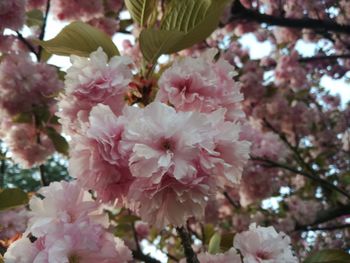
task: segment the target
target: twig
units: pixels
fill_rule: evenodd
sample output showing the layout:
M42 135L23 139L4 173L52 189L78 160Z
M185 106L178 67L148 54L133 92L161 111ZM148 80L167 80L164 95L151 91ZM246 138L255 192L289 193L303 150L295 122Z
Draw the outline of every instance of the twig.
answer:
M272 167L277 167L282 168L291 172L302 175L308 178L317 182L330 190L332 190L336 191L350 199L350 195L345 191L344 190L339 188L327 181L319 177L302 170L298 170L285 164L280 163L275 161L259 157L251 156L251 160L263 162L270 165Z
M34 47L20 32L16 31L17 36L20 41L28 48L28 50L35 54L38 60L38 54Z
M134 250L133 249L132 254L134 258L144 262L147 263L161 263L160 261L150 256L143 254L143 252L141 251Z
M50 8L50 0L47 0L46 6L45 13L42 26L41 29L40 35L39 36L39 40L43 40L45 36L46 27L47 23L48 16ZM38 55L38 61L42 60L41 59L43 48L40 44L39 46Z
M188 263L200 263L195 252L193 250L191 244L191 240L189 234L185 229L184 227L177 227L176 229L181 239L185 254L187 262Z
M234 208L238 209L240 208L240 204L234 201L229 194L225 191L224 193L223 191L223 194L228 201Z

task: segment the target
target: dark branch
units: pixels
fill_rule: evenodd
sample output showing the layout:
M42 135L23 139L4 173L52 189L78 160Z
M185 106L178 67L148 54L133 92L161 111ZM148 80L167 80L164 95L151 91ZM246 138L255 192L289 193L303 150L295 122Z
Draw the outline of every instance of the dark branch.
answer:
M348 228L350 228L350 224L345 224L341 225L337 225L322 227L309 227L305 229L300 229L300 231L331 231L343 229Z
M44 18L41 30L39 37L39 40L43 40L45 36L46 27L47 23L48 16L50 8L50 0L47 0L46 7L45 11ZM38 55L38 61L42 60L41 59L43 49L41 45L39 46Z
M16 31L17 36L20 41L27 47L30 52L34 53L37 58L38 58L38 54L36 50L32 44L24 37L23 36L20 32Z
M189 233L186 231L184 227L177 227L176 229L181 239L185 254L187 263L200 263L195 252L193 250L191 245L191 241Z
M251 156L252 160L261 162L266 164L270 167L275 167L282 168L291 172L302 175L318 183L328 189L331 190L338 192L350 199L350 195L345 191L344 190L339 188L327 181L317 176L308 172L294 168L286 164L281 163L271 160L259 157Z
M240 204L234 201L229 194L225 191L224 193L223 191L223 194L228 201L234 208L238 209L240 208Z
M315 221L310 224L306 225L297 225L295 229L295 231L310 231L314 229L314 230L317 228L310 228L313 226L321 224L337 218L341 216L350 215L350 204L346 204L348 205L339 206L335 208L330 208L329 210L321 211L318 214Z
M135 260L136 259L137 259L146 263L161 263L160 261L154 258L153 258L150 256L143 254L142 251L133 250L132 253L132 254Z
M330 20L325 20L306 18L299 19L282 17L263 14L257 11L245 8L239 0L236 0L232 7L231 12L231 17L230 22L237 20L242 20L251 21L259 23L265 23L271 25L286 27L301 29L305 28L310 29L324 31L329 31L347 34L350 34L350 25L342 25L337 23Z

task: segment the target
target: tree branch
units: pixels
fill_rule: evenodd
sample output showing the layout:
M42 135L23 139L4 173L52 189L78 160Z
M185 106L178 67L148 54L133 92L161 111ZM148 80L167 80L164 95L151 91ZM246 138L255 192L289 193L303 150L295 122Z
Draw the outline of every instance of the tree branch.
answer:
M334 219L338 217L346 215L350 215L350 204L346 204L348 205L339 206L335 208L331 208L328 210L323 211L323 210L319 213L318 214L316 220L310 224L306 225L297 225L295 229L295 231L311 231L317 228L311 228L311 227Z
M47 0L45 12L44 18L41 30L39 37L39 40L43 40L45 35L46 28L48 16L50 8L50 0ZM38 57L38 61L40 61L42 56L43 47L40 45L39 44Z
M259 161L267 164L271 167L277 167L282 168L291 172L302 175L308 178L317 182L321 185L330 190L333 190L345 196L349 199L350 199L350 195L345 191L344 190L339 188L327 181L315 175L302 170L299 170L288 165L271 160L259 157L251 156L251 159L255 161Z
M325 20L306 18L299 19L293 18L289 18L264 14L254 10L248 9L243 6L239 0L236 0L231 9L231 17L229 21L230 22L237 20L244 20L251 21L259 23L265 23L271 25L286 27L301 29L305 28L309 29L325 31L330 31L339 33L350 34L350 25L342 25L337 23L330 20Z
M147 263L161 263L160 261L150 256L143 254L142 251L134 250L133 249L132 254L134 258L144 262Z
M16 31L17 36L20 41L27 47L30 52L34 53L38 60L38 54L34 47L20 32Z
M301 229L298 231L332 231L341 229L350 228L350 224L344 224L342 225L337 225L322 227L309 227L305 229Z
M177 227L176 229L181 239L185 254L187 263L200 263L195 252L193 250L191 244L191 240L189 234L185 229L184 227Z

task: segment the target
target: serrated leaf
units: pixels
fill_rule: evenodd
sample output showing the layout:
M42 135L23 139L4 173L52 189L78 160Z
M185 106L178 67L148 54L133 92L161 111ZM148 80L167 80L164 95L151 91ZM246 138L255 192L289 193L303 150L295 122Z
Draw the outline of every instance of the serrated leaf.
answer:
M156 10L156 0L125 0L125 4L133 19L142 27L146 26L149 17L152 13L155 8Z
M211 237L208 248L208 252L211 254L216 254L220 252L221 235L218 233L216 233Z
M30 26L28 27L37 26L41 26L43 22L43 18L44 19L42 11L41 11L37 9L34 9L26 13L26 25Z
M65 27L56 37L50 40L46 41L35 40L35 42L42 46L44 48L50 53L58 55L66 56L75 55L86 57L99 48L97 47L101 47L108 56L111 57L119 55L119 51L109 36L100 30L85 23L78 21L77 22L73 22Z
M350 261L350 254L347 253L341 250L331 249L327 249L325 250L319 251L314 253L305 260L304 263L349 263Z
M45 132L51 140L54 146L56 151L65 155L68 155L69 146L65 138L56 131L55 129L51 127L47 127L45 130Z
M228 0L195 0L191 1L183 0L172 1L168 11L162 21L160 29L147 29L142 31L140 37L140 42L141 50L146 60L151 63L155 63L158 57L162 54L170 54L188 48L197 43L205 39L215 30L219 23L219 19Z
M24 205L28 203L29 201L28 195L23 191L20 189L16 188L14 189L5 189L0 192L0 211L2 210L14 208L18 206Z

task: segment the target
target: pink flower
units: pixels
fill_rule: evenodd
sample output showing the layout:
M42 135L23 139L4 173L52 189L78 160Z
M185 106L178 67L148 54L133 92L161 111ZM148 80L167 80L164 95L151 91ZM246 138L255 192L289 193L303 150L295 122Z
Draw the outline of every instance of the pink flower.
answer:
M82 20L80 19L86 20L90 19L99 14L103 13L103 1L101 0L90 1L80 0L69 1L63 0L52 0L52 10L56 18L60 20Z
M122 138L120 149L124 156L129 156L129 165L132 175L136 178L129 192L128 198L142 204L139 211L144 221L161 226L171 223L175 225L182 225L189 216L193 215L199 218L203 216L204 211L205 199L212 196L216 187L222 187L226 184L238 182L245 162L248 158L249 142L238 141L239 126L230 122L224 122L225 110L219 110L210 114L195 112L176 112L174 108L158 102L153 102L143 109L132 107L127 108L124 113L127 120Z
M9 210L1 211L0 214L0 240L9 239L13 237L17 234L20 234L24 232L27 226L28 216L28 211L24 208L26 207L20 207L22 208L18 208Z
M49 105L54 103L52 95L58 92L63 87L62 83L58 78L57 72L55 68L44 63L34 63L27 54L23 54L12 55L5 56L0 65L0 108L5 111L8 115L14 115L25 112L31 112L34 107Z
M8 249L7 250L4 256L4 259L6 263L34 263L35 258L37 255L39 251L35 245L27 238L21 238L12 243Z
M106 218L101 213L97 211L99 207L98 203L94 201L89 193L84 191L74 182L68 182L63 181L51 183L48 187L44 187L39 190L40 195L44 196L44 199L34 196L30 201L31 217L29 221L28 231L32 233L34 236L39 237L43 236L56 226L60 226L64 224L72 224L80 220L84 220L87 218L92 219L99 223L106 224Z
M150 226L146 223L141 221L137 221L135 224L135 230L137 234L140 238L146 238L149 234L150 230Z
M133 77L130 66L132 62L129 58L116 56L109 60L107 56L100 47L98 50L92 53L89 58L84 58L76 56L71 56L72 67L68 69L65 81L65 87L66 95L62 96L58 106L63 110L58 113L66 133L75 133L81 129L88 120L89 113L92 107L100 103L110 106L113 112L119 116L125 104L124 97L129 84Z
M70 155L71 157L69 167L70 174L78 179L79 183L86 189L92 189L96 191L99 198L105 201L124 201L130 185L133 179L128 168L127 161L123 159L119 152L119 145L122 134L124 130L124 118L116 116L109 107L102 104L99 104L91 110L89 126L84 133L86 135L76 135L73 139L73 143L71 144Z
M97 17L99 18L94 18L88 21L89 24L103 31L110 36L112 36L118 31L119 25L116 19L108 17Z
M198 254L198 259L200 263L241 263L241 259L239 255L235 249L233 248L231 248L231 249L224 253L220 253L218 254L212 255L208 253L202 253Z
M2 127L2 132L5 134L3 139L7 146L8 146L12 156L11 156L15 163L20 164L24 168L30 168L36 165L39 165L45 162L48 157L53 154L55 150L51 140L47 135L40 133L40 144L38 143L37 138L37 132L35 128L32 124L21 123L17 124L11 122L3 126L7 126L7 130Z
M19 30L23 26L25 19L25 0L13 0L9 1L1 1L0 4L0 32L1 32L6 28L8 28L14 30Z
M236 234L234 240L234 247L240 251L244 258L242 262L247 263L298 263L297 257L293 256L292 251L290 245L290 238L282 232L278 233L273 227L264 227L256 226L256 223L249 226L249 230L241 233Z
M227 109L226 116L227 120L235 120L244 116L240 109L239 102L243 100L243 97L239 90L239 85L233 80L234 72L234 68L227 62L223 58L214 63L215 50L210 50L196 58L187 57L176 60L170 68L163 73L159 81L159 90L156 97L156 100L173 105L177 110L184 111L197 111L209 113L214 111L222 107Z

